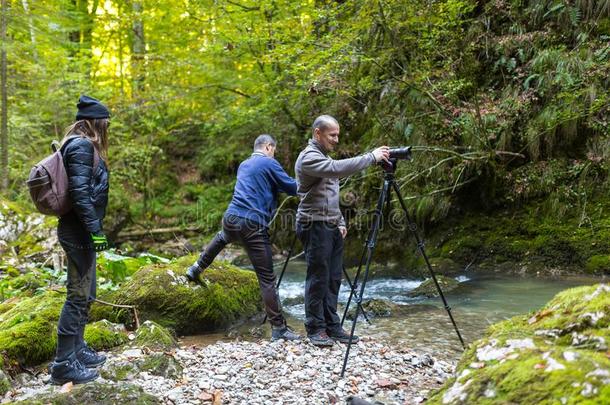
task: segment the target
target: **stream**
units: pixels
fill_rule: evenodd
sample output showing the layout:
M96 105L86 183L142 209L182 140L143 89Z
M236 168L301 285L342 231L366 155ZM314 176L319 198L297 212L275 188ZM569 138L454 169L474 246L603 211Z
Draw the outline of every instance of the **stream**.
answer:
M489 325L519 314L523 314L539 309L559 291L576 286L598 283L600 278L581 276L554 278L544 278L531 276L505 275L469 272L454 277L460 282L460 288L445 294L455 320L466 344L481 337ZM364 297L365 301L372 298L389 300L402 306L399 313L387 318L376 317L371 319L371 325L359 316L356 333L361 336L371 336L401 346L429 353L438 359L457 360L463 352L460 343L440 298L410 298L407 293L422 283L423 279L402 278L398 279L378 278L367 281ZM305 262L293 260L288 267L279 291L289 325L299 332L304 334L303 292L305 276ZM205 345L221 340L232 340L225 333L184 337L183 344ZM344 280L339 297L339 312L342 316L342 306L348 301L349 287ZM270 337L270 328L263 327L264 337ZM242 326L243 331L257 325L253 323ZM352 321L346 321L344 327L349 331ZM256 339L243 334L245 339Z

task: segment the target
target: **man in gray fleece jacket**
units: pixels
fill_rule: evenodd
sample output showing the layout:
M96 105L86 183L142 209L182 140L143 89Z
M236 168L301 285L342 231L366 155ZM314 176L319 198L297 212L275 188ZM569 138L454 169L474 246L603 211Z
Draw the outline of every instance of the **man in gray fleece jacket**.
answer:
M340 319L337 313L337 300L342 277L343 259L343 240L348 232L339 204L339 179L353 174L389 157L389 150L387 146L382 146L371 152L349 159L335 160L327 155L338 145L340 128L336 119L328 115L322 115L315 120L312 129L312 137L307 146L299 155L295 165L297 191L300 201L297 212L297 235L303 244L306 256L307 268L305 291L305 326L309 338L312 343L319 346L331 346L334 340L345 343L349 342L349 335L341 328ZM357 341L356 335L353 341Z

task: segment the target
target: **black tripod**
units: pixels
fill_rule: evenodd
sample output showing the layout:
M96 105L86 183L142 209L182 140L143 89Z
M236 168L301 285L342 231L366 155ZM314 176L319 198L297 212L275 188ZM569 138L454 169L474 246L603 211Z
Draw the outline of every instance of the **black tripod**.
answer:
M368 236L367 242L363 251L353 285L357 285L358 283L364 259L366 254L366 261L364 274L359 294L355 294L355 290L352 288L347 304L342 322L345 320L345 315L354 296L357 304L355 316L352 325L349 342L347 346L341 373L342 378L344 375L353 338L358 318L361 308L362 299L369 274L369 269L376 243L382 218L382 211L386 202L389 207L391 202L390 194L392 189L395 191L401 206L405 214L409 230L416 239L418 249L425 262L446 310L452 323L463 348L466 347L453 317L449 306L434 273L424 249L424 244L417 232L417 227L414 221L410 218L409 212L401 195L400 190L395 182L395 173L397 166L398 159L391 159L382 166L384 170L384 178L383 185L374 214L374 218L372 226Z

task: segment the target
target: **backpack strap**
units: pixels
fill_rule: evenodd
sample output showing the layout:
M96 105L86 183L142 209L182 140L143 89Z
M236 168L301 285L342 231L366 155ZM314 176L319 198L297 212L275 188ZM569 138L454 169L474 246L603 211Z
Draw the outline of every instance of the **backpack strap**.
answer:
M60 150L63 157L63 150L69 142L70 142L74 139L79 138L83 138L87 139L86 137L79 135L69 135L66 139L62 146L57 140L52 141L51 146L53 152ZM93 162L93 172L94 174L97 170L99 166L100 157L98 151L92 141L94 151Z

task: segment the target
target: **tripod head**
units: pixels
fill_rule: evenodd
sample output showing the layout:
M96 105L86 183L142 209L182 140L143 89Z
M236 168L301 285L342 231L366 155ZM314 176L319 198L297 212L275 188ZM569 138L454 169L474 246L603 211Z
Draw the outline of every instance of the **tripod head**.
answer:
M383 160L379 162L380 167L382 168L386 176L389 175L393 175L397 169L398 159L394 158L389 158L387 162Z

